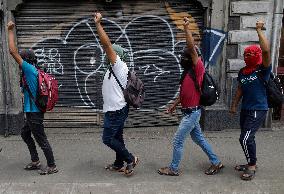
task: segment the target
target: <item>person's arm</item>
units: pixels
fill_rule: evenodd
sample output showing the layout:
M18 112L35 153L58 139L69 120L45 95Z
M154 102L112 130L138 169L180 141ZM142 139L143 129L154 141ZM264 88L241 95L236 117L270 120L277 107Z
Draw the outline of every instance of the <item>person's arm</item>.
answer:
M256 25L256 29L259 39L259 43L262 50L262 54L263 66L265 67L269 67L271 65L271 61L270 50L269 43L264 34L262 30L262 29L264 26L264 22L262 21L257 21Z
M23 60L19 53L18 54L18 50L15 44L15 37L14 32L15 24L11 21L7 24L8 32L8 41L9 51L10 53L19 65L21 69L21 67L23 62Z
M173 104L168 108L166 112L169 113L173 113L175 111L176 107L180 102L180 94L175 100Z
M186 16L184 19L184 28L186 36L186 44L191 56L193 64L196 65L198 60L198 56L197 52L195 48L195 45L193 37L191 32L189 28L189 24L190 22L188 18Z
M99 34L100 41L109 60L112 65L116 62L117 55L113 48L112 49L112 45L108 36L104 30L101 24L102 15L99 13L95 13L94 18L95 23L97 30L98 36Z
M240 101L242 97L242 91L240 86L238 86L236 93L234 98L230 109L230 113L235 114L237 112L237 108Z

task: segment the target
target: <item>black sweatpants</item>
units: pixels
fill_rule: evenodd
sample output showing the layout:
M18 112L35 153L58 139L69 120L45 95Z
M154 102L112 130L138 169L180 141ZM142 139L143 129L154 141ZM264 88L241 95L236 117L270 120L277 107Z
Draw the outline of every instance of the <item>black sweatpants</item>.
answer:
M31 156L31 160L34 162L39 161L39 159L34 139L36 140L36 141L43 151L47 161L47 166L51 167L55 166L54 158L52 149L47 139L47 137L44 131L43 121L44 117L44 114L40 112L28 112L30 113L26 113L26 118L25 125L22 129L21 132L21 136L24 141L27 145ZM31 134L33 134L34 140L31 135Z
M255 165L257 160L256 155L256 151L255 134L257 131L261 126L265 120L267 111L265 110L242 110L240 114L240 122L241 132L239 140L246 158L249 166L250 164L251 166Z

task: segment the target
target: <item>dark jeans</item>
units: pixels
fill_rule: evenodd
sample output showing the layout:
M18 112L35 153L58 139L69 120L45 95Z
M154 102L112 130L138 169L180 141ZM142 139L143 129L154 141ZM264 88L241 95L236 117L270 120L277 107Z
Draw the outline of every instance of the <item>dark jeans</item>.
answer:
M265 110L242 110L240 114L240 122L241 132L239 140L246 158L249 165L255 165L257 160L256 156L256 152L255 135L257 131L261 126L265 120L267 111Z
M131 163L134 159L133 155L126 149L123 137L123 133L124 123L128 115L129 108L130 107L126 106L120 110L114 111L109 111L105 113L104 122L104 129L102 139L104 144L106 145L116 152L116 161L115 159L114 165L118 167L122 167L124 165L124 161L127 163Z
M44 114L40 112L29 112L31 113L26 113L26 119L25 126L22 128L21 132L21 136L24 141L27 145L31 156L31 160L34 162L39 161L39 159L34 139L36 140L36 141L43 151L47 161L47 166L51 167L55 166L54 158L52 149L48 141L45 133L43 124ZM33 134L34 140L31 135L31 134Z

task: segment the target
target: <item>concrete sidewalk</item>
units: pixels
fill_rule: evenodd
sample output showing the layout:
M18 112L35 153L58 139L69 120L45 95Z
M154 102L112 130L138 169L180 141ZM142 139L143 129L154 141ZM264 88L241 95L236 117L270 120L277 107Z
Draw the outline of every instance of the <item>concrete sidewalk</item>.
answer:
M198 146L192 143L190 138L186 143L185 152L181 166L182 175L178 177L161 176L156 172L158 168L169 164L172 153L172 147L171 143L176 127L168 127L157 129L126 129L125 136L127 146L131 152L139 156L141 161L135 170L135 176L127 178L121 174L104 170L104 165L113 161L114 153L102 144L100 132L89 129L79 133L68 133L68 129L64 131L48 130L47 132L54 151L59 173L52 175L42 176L35 172L26 172L22 167L29 162L29 155L26 146L19 136L12 136L8 138L0 137L0 147L4 148L0 154L0 193L52 193L56 194L67 193L126 194L175 194L204 193L208 194L219 193L250 194L275 193L284 194L284 157L283 153L284 143L284 130L272 131L261 131L257 134L258 170L255 179L250 182L240 181L239 174L233 169L236 164L244 163L245 159L238 141L239 130L230 130L219 132L206 132L205 135L222 161L226 168L219 174L214 176L205 176L204 171L209 165L208 159ZM46 162L40 149L39 150L41 161Z

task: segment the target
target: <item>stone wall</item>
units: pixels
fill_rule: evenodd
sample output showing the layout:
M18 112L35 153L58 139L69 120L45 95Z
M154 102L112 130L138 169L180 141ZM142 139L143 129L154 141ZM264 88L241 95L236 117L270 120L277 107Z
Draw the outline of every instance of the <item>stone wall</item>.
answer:
M236 81L237 74L240 68L244 67L243 54L245 47L252 44L258 44L258 38L257 34L255 30L255 24L257 20L261 20L265 21L265 28L266 26L265 34L269 41L270 41L271 51L276 50L272 48L277 46L272 42L273 30L275 30L275 26L273 26L273 22L275 9L275 3L278 1L270 0L265 1L230 1L230 6L229 25L228 33L227 56L227 82L226 80L227 85L228 105L231 103L237 84L237 79ZM271 118L269 113L267 119L263 127L270 128L271 126ZM229 50L233 49L234 51Z
M14 134L18 134L23 124L22 98L19 85L19 82L14 80L19 80L19 68L14 59L12 59L9 53L8 47L7 36L7 30L6 26L9 19L10 21L13 17L10 10L16 9L17 4L22 1L13 1L1 0L1 36L0 59L0 87L1 91L0 98L0 134L6 134L4 133Z

